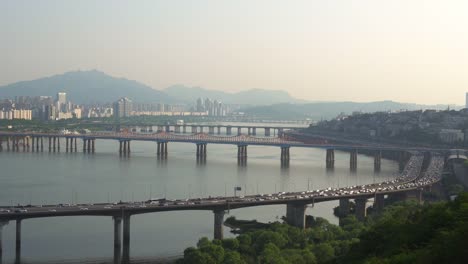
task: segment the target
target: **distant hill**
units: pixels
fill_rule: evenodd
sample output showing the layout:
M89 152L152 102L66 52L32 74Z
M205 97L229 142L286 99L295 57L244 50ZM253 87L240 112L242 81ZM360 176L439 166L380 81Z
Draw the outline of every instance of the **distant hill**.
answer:
M0 86L0 97L12 98L15 96L55 96L57 92L66 92L69 100L76 103L103 103L116 101L118 99L125 96L136 102L173 102L174 100L166 94L141 83L123 78L116 78L96 70L89 71L75 71L49 77L28 81L23 81L3 86Z
M292 97L285 91L274 90L252 89L235 93L229 93L221 91L210 90L199 87L188 87L181 85L175 85L162 90L170 96L183 102L194 104L199 97L208 98L221 100L223 103L230 104L257 105L268 105L282 103L305 103L306 101L297 99Z
M328 119L336 117L341 113L347 114L351 114L356 111L363 112L391 111L406 110L434 109L439 110L447 109L448 105L423 105L407 103L402 103L390 101L379 101L377 102L368 102L364 103L352 102L319 102L304 104L278 104L266 106L260 106L247 108L240 110L247 114L262 117L273 117L279 119L300 119L309 118L313 120ZM460 109L460 106L449 105L451 109Z

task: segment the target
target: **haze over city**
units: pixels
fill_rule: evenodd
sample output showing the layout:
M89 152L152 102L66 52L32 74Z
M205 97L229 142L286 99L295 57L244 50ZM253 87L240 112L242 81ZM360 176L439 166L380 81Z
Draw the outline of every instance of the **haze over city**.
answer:
M139 1L135 3L127 1L7 1L0 2L0 73L0 85L54 75L69 71L97 69L112 75L136 80L157 89L179 84L232 92L254 88L288 91L293 97L315 101L367 101L390 100L426 104L464 104L464 95L467 90L468 44L468 1L439 1L435 0L395 1L263 1Z

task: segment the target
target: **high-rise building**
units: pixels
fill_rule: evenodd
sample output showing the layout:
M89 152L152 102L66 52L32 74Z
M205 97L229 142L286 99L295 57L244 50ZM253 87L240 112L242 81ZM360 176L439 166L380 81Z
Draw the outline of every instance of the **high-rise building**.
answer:
M66 99L66 93L64 92L60 92L56 94L58 95L57 96L56 101L60 103L61 104L66 104L67 100Z
M123 97L113 104L113 109L114 117L118 118L123 117L128 117L131 115L132 109L132 101L129 99L125 97Z
M468 108L468 93L466 93L465 107L466 108Z

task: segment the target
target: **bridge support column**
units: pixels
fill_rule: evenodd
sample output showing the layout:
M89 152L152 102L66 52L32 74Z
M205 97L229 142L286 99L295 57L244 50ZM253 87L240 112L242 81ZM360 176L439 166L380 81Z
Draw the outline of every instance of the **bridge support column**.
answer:
M52 138L50 137L48 137L48 151L51 152L52 148L51 149L51 144Z
M3 149L3 140L0 136L0 151L4 150Z
M256 127L253 127L252 130L252 135L255 136L256 136Z
M131 151L131 147L130 142L132 141L128 140L127 143L127 149L126 153L129 154Z
M199 129L200 133L204 133L204 127L202 126L200 126L200 131Z
M213 211L214 215L214 239L222 240L223 238L223 229L224 217L225 213L224 210L219 210L221 211Z
M185 125L181 128L183 128L183 133L186 134L187 132L186 128L187 128Z
M95 139L92 139L91 142L91 149L92 153L95 153Z
M43 152L44 146L43 141L43 137L40 137L40 144L41 152Z
M9 223L8 221L0 221L0 260L2 259L3 251L3 244L2 235L3 227Z
M287 147L282 146L284 147L281 147L281 166L284 167L288 166L289 165L290 157L290 147L286 146Z
M381 160L382 154L380 150L376 151L376 152L374 156L374 171L376 172L380 172L381 168Z
M197 126L192 126L191 129L191 133L198 133L197 130Z
M35 145L36 137L32 136L34 137L31 137L32 148L32 152L36 151L35 150Z
M377 212L381 212L383 209L385 205L385 195L383 194L376 194L374 200L374 206L373 206L375 211Z
M221 133L221 128L219 125L217 128L217 134L220 135Z
M238 136L241 135L241 127L237 127L238 132L237 133Z
M351 171L356 171L357 169L357 152L358 154L357 150L351 150L350 155L350 167Z
M157 157L160 157L161 153L161 142L157 142L157 152L156 150Z
M165 131L169 133L170 131L170 126L168 125L165 126Z
M56 143L57 137L53 137L53 152L56 152Z
M130 215L126 214L128 215L123 215L123 246L122 263L129 263L130 255Z
M119 141L119 154L122 154L123 152L123 141Z
M209 128L209 133L210 135L214 135L214 132L215 128L211 126Z
M232 135L232 127L228 126L227 128L226 126L226 134L228 135Z
M284 132L283 128L278 128L278 137L281 137L279 138L283 137L284 133Z
M70 151L69 150L69 138L66 137L65 139L66 143L66 152Z
M327 149L326 152L326 168L329 169L333 169L334 167L335 158L334 155L334 149Z
M271 128L265 128L264 132L265 136L268 136L266 137L270 136L270 132L271 134L270 129Z
M305 213L307 205L303 204L287 204L286 221L288 224L299 228L304 229L305 227Z
M21 253L21 219L17 219L19 220L16 220L16 236L15 251L15 255L16 261L18 264L20 259Z
M367 199L365 198L359 198L355 199L355 210L356 218L360 221L364 221L366 217L366 207Z
M393 193L389 195L391 200L394 202L396 202L405 201L407 197L407 193L405 192L396 192L398 193Z
M7 140L7 151L10 151L10 137L8 137Z
M251 133L251 128L250 127L246 128L248 129L248 134L250 137Z
M60 152L60 137L57 137L57 151Z
M113 217L114 225L114 262L115 264L119 264L121 255L122 243L122 217L120 216L115 216Z
M91 139L87 139L87 152L90 153L92 148L91 146L91 142L92 140Z
M350 211L350 206L349 199L345 198L343 198L339 200L339 206L338 211L339 217L344 217L348 215Z

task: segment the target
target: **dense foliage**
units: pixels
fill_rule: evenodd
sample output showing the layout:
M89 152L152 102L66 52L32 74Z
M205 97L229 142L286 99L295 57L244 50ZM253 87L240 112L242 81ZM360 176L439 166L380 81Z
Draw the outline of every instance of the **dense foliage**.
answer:
M410 263L468 263L467 244L465 240L468 236L468 193L463 193L454 202L437 203L422 207L413 202L399 203L387 207L381 215L369 217L366 223L358 222L354 216L349 216L341 220L341 226L334 225L321 218L314 218L308 222L310 226L303 230L280 223L272 223L264 228L246 229L238 237L211 241L206 238L201 238L196 247L187 248L184 252L184 257L178 263L228 263L232 264L245 263L275 263L279 264L288 263L367 263L371 264Z

